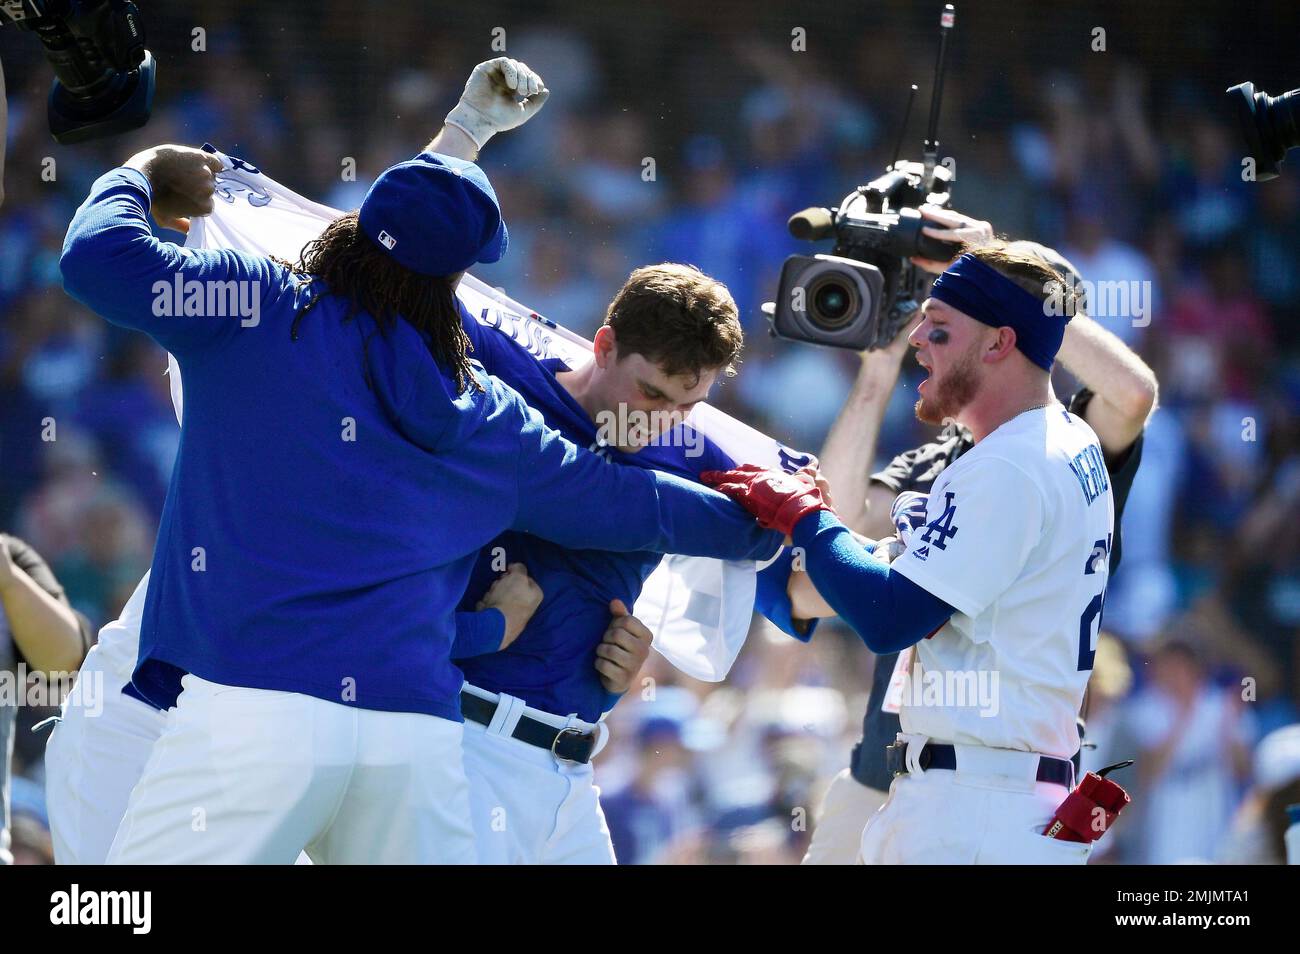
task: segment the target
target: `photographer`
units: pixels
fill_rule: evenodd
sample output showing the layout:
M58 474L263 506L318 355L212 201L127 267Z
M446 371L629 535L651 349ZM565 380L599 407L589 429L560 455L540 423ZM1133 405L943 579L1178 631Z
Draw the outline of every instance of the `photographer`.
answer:
M894 533L889 511L895 496L904 491L926 492L945 467L974 445L970 433L957 422L948 422L934 440L897 456L884 470L871 474L880 427L907 351L909 328L904 328L887 348L863 353L861 368L846 406L832 427L821 455L821 471L835 489L839 512L846 526L873 539ZM1057 359L1084 385L1069 402L1070 410L1084 418L1098 436L1112 483L1115 509L1115 538L1111 559L1112 571L1120 558L1119 523L1127 493L1140 460L1143 427L1156 402L1156 380L1144 362L1118 339L1084 314L1077 314L1067 325ZM884 802L893 777L886 767L885 749L901 729L897 713L881 711L899 654L878 656L861 740L854 750L850 766L834 778L826 794L804 863L853 863L858 856L861 833L872 813ZM924 229L934 239L979 245L993 240L992 226L949 210L925 206L921 212L937 226ZM1019 243L1053 265L1077 287L1080 280L1072 266L1049 249L1029 243ZM940 274L948 264L914 259L916 265ZM811 589L811 581L804 575L797 581Z

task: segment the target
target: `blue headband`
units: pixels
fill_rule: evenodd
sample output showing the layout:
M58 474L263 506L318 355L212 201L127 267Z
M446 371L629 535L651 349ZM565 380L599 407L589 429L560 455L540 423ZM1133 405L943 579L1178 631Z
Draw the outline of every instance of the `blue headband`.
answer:
M1016 331L1016 346L1034 364L1050 372L1054 360L1062 342L1069 315L1051 315L1044 302L972 255L968 253L963 255L934 281L930 296L945 303L978 321L992 327L1008 326Z

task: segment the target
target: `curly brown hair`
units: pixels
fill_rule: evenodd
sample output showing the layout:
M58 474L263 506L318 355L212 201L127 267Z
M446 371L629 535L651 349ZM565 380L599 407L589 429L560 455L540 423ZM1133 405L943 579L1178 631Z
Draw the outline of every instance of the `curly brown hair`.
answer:
M666 375L693 374L698 378L704 370L721 369L726 376L734 376L743 344L743 333L735 302L726 286L690 265L667 263L639 268L632 272L609 306L604 324L613 327L620 356L635 353L660 366Z
M319 237L304 245L297 264L288 266L295 272L309 276L314 286L319 281L324 287L296 317L291 332L296 339L299 321L326 292L344 298L348 304L345 322L363 311L372 316L382 333L387 335L399 320L404 320L422 334L433 357L453 374L458 394L471 384L482 392L482 384L474 377L467 354L473 348L462 327L452 284L447 277L422 275L400 266L359 229L358 214L354 209L328 225Z

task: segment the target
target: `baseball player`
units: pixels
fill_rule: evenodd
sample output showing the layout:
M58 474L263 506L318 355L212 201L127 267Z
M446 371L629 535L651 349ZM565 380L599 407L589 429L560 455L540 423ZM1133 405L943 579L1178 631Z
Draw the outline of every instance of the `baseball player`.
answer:
M86 710L67 703L46 749L47 799L56 861L61 864L103 864L125 811L129 797L166 722L166 710L148 702L130 683L139 652L141 625L150 574L146 573L116 619L103 627L81 667L81 679L104 680L102 711L88 719ZM449 124L459 116L475 117L480 136L515 128L532 117L550 95L535 73L519 62L501 58L476 66L459 102L448 117ZM454 124L427 145L426 152L457 152L467 140ZM182 418L181 370L174 356L169 356L170 391L179 424ZM498 589L484 599L483 610L498 605L509 618L504 589ZM458 617L458 629L472 627L469 617Z
M770 558L781 542L701 487L656 471L610 467L546 427L517 394L470 363L454 304L453 279L474 262L499 259L507 234L489 182L474 164L429 152L393 167L376 179L359 211L335 222L306 250L299 269L234 252L180 249L152 238L146 216L168 226L211 211L217 160L198 150L158 146L99 179L71 224L61 261L66 289L115 323L147 332L176 358L185 378L188 407L147 591L132 686L151 703L173 709L135 789L109 855L109 862L292 861L304 847L324 861L471 862L475 856L461 756L460 673L450 662L455 609L479 547L509 527L575 546L655 550L730 559ZM577 505L621 515L619 521L569 521L568 511Z
M809 576L822 595L877 653L917 646L899 707L902 729L889 753L896 777L887 800L862 833L862 859L868 863L966 863L1082 864L1091 846L1048 838L1041 834L1075 783L1071 757L1079 747L1076 720L1090 670L1113 542L1113 499L1099 440L1087 423L1054 400L1049 374L1072 310L1050 307L1064 280L1038 257L993 243L966 251L938 279L908 340L929 375L920 385L917 415L926 422L960 419L971 431L974 446L940 474L929 495L925 524L892 565L876 560L829 508L822 489L808 470L789 476L746 467L704 477L803 548Z
M137 652L140 617L148 579L146 575L124 609L121 618L105 627L82 672L106 674L110 704L102 717L88 720L80 709L67 709L47 748L51 822L60 863L97 863L104 859L130 794L164 722L161 712L144 703L129 683ZM448 116L448 126L427 148L453 152L477 149L456 124L470 126L484 140L486 115L502 129L517 125L532 113L501 90L530 90L534 98L545 93L539 78L524 65L503 58L477 66L456 109ZM479 639L490 628L499 642L502 633L501 616L489 612L457 613L457 641ZM492 598L511 579L511 573L492 583L478 610L496 605L506 618L504 628L507 640L523 626L517 609L513 614L504 599ZM641 625L630 616L622 616L610 626L610 639L624 639ZM180 373L173 357L171 364L173 402L181 419ZM493 621L489 627L474 624L475 617ZM601 665L616 671L618 664L602 660ZM126 693L114 691L126 684ZM635 639L624 644L635 647Z
M464 751L480 858L485 863L607 864L616 861L589 761L605 740L603 717L625 692L648 654L652 634L627 611L661 558L656 554L567 548L529 534L509 532L482 549L461 605L461 622L505 562L519 560L542 588L542 603L519 636L500 652L501 624L474 625L474 635L457 634L456 661L467 677L461 703L466 719ZM556 359L538 361L512 338L465 315L463 327L485 369L516 389L557 431L615 464L656 469L696 481L703 470L729 468L736 462L683 421L695 404L705 399L719 376L731 374L744 339L735 304L725 286L689 266L666 263L635 270L608 308L605 322L595 336L593 361L575 369ZM788 551L758 574L755 608L785 631L801 639L811 638L817 615L834 615L809 587L793 603L789 595L793 557ZM485 141L463 116L458 126L471 140L457 156L472 160ZM631 421L624 433L613 432L601 422Z
M875 540L895 529L889 518L895 494L928 493L941 471L972 447L971 434L957 421L950 422L933 441L897 455L882 471L870 473L880 426L907 347L907 328L889 348L862 354L863 363L849 401L833 426L820 456L821 469L837 490L840 516L848 526ZM1066 328L1057 362L1083 384L1067 404L1097 432L1111 483L1115 509L1115 531L1109 568L1113 578L1121 556L1120 519L1142 455L1144 425L1156 403L1157 382L1150 368L1118 338L1079 310ZM891 653L877 659L860 742L854 747L849 767L833 778L821 802L804 864L852 864L858 857L861 830L886 798L893 776L887 765L886 750L900 730L897 696L899 680L910 668L910 659ZM924 206L923 213L935 224L926 233L945 241L982 244L994 239L991 225L950 210ZM1083 280L1073 265L1052 249L1030 242L1014 242L1011 247L1036 254L1067 278L1069 286L1079 288ZM924 267L939 274L948 264L918 261Z
M487 863L607 864L616 861L589 762L605 738L601 720L628 687L648 652L651 634L626 611L659 561L659 555L567 548L529 534L509 532L494 540L481 552L460 608L468 609L489 584L503 560L520 560L543 590L541 605L515 640L498 652L499 630L490 630L483 653L457 639L458 663L468 680L461 697L466 723L464 751L480 858ZM590 446L615 465L652 468L695 480L703 470L735 466L722 450L683 422L667 433L607 435L598 424L628 410L663 410L665 422L705 398L718 376L729 371L741 347L742 335L735 304L725 287L689 266L667 264L636 269L609 307L606 322L596 334L593 362L571 369L557 358L539 362L512 338L467 317L465 328L484 367L510 384L559 431L580 446ZM788 594L793 556L788 551L758 574L756 608L785 631L802 639L810 638L818 613L792 602ZM676 337L698 343L693 351L672 348Z

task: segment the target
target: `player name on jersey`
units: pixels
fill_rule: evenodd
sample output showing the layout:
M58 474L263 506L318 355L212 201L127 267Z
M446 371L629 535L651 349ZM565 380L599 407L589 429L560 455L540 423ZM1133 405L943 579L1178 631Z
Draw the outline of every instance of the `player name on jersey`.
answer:
M1071 459L1069 465L1084 492L1085 498L1090 506L1102 493L1110 489L1104 460L1100 448L1096 445L1089 445Z

